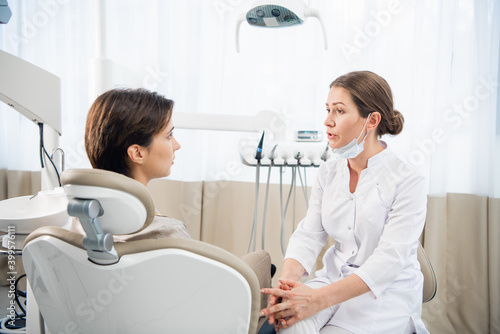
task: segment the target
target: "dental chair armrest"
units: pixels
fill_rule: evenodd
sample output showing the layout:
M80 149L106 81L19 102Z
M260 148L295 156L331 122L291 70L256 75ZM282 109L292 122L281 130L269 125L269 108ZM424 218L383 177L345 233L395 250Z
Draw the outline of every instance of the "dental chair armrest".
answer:
M260 251L256 251L243 256L241 258L255 273L259 281L260 288L272 288L271 271L271 259L269 253L266 251L262 250ZM261 295L261 309L267 307L267 295Z

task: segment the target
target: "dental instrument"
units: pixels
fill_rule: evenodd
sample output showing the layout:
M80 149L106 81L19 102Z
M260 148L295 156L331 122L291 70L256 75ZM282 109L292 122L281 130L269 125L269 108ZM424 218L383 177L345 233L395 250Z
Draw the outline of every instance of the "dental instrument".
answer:
M330 150L329 143L328 141L326 144L326 146L321 156L321 160L327 161L326 160L328 159Z
M303 24L310 17L315 17L319 22L321 26L323 34L325 50L328 50L328 44L327 35L319 10L311 8L302 0L258 0L253 3L252 7L247 10L238 17L236 24L236 32L235 36L236 50L239 54L240 49L239 42L239 36L241 24L245 21L252 26L270 28L286 27Z
M267 211L269 191L269 187L271 174L271 164L269 163L269 167L267 181L266 191L264 203L263 220L262 228L261 243L261 249L264 250L265 244L265 227ZM260 161L262 157L262 150L264 138L264 130L258 146L257 151L256 157L258 161ZM255 233L257 229L256 224L256 222L257 212L256 211L254 218ZM256 201L258 198L258 191L256 191L257 197ZM254 227L252 227L252 230L254 230ZM272 149L274 150L276 146ZM257 208L257 204L255 207Z
M255 157L259 162L262 158L262 150L264 139L265 131L263 131L262 134L259 144L258 144L256 153Z
M255 196L254 213L252 227L251 234L247 251L248 254L250 251L250 247L252 243L253 238L253 251L255 251L256 247L257 226L258 204L258 198L260 179L260 168L262 156L262 152L265 133L263 130L261 138L256 150L255 156L256 162L257 160L256 171Z

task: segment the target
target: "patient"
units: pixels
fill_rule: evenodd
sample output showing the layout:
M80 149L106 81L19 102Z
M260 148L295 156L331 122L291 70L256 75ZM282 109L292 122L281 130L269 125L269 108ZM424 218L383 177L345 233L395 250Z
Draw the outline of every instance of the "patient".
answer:
M88 113L85 131L85 148L90 161L93 168L107 170L123 174L140 182L146 187L151 179L169 176L175 157L175 152L181 147L173 135L172 113L174 102L157 93L142 89L112 89L99 96L92 105ZM157 212L152 223L142 231L134 234L114 236L115 243L143 239L176 238L192 239L184 223L173 218L161 215ZM250 253L242 258L255 272L259 280L261 288L266 287L271 287L271 266L269 254L264 251ZM71 230L84 234L83 227L77 222L73 221ZM267 298L262 298L262 307L267 306Z
M95 100L90 109L87 118L85 132L85 148L92 167L115 172L131 177L146 186L151 179L169 176L176 152L181 146L173 136L173 126L171 118L174 102L159 94L142 89L113 89L102 94ZM119 236L114 236L115 242L122 242L128 240L164 238L191 238L185 225L181 221L155 213L155 218L151 224L143 230L135 234ZM80 224L74 222L73 229L78 228L82 231Z

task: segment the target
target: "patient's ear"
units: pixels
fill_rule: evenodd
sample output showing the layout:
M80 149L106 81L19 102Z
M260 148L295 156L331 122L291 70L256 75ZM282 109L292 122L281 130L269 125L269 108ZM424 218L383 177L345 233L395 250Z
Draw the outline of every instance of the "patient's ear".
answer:
M137 144L132 144L134 145L129 146L127 150L127 154L130 159L133 163L142 164L144 160L143 147Z

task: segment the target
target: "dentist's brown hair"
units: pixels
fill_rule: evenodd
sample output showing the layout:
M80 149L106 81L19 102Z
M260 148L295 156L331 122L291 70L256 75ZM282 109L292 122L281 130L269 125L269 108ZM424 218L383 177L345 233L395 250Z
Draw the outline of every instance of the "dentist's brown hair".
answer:
M339 77L330 84L330 88L335 87L342 87L348 91L357 107L360 114L363 118L367 118L370 113L375 112L379 112L381 116L381 120L377 128L377 135L381 136L385 134L396 135L402 132L404 121L404 117L399 111L394 109L392 92L390 87L386 80L374 73L369 71L356 71L345 74Z

